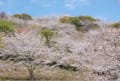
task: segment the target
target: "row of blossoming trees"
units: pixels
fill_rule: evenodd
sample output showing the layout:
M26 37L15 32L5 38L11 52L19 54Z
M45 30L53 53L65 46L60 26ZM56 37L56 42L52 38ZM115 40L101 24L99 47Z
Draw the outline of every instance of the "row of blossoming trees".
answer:
M40 50L38 51L39 48L33 46L39 44L39 39L40 37L37 39L35 37L35 40L38 40L38 42L36 42L34 41L35 44L29 42L29 40L28 40L30 35L24 36L26 35L23 34L22 36L16 32L17 27L19 27L19 23L14 22L9 20L8 16L5 12L1 12L0 15L0 46L1 52L3 56L0 57L2 61L3 60L7 60L8 59L15 62L19 60L19 62L23 62L22 64L26 67L29 73L30 77L30 79L33 79L34 78L33 73L34 75L35 63L36 65L35 61L34 63L36 56L33 56L40 52ZM53 34L54 33L50 30L48 29L44 29L39 32L38 32L45 40L45 45L50 46L50 39L52 38ZM32 17L29 15L24 13L22 14L14 14L12 17L27 21L28 20L32 20ZM21 47L22 43L24 46L25 47ZM19 39L20 39L20 41L16 40ZM15 42L17 41L20 43ZM25 36L25 38L23 37ZM13 42L14 40L14 44ZM12 56L11 54L12 52ZM11 57L12 59L10 59ZM6 57L7 56L9 57ZM12 57L13 55L13 58Z
M73 27L75 26L75 30L76 29L80 31L71 30L76 32L75 33L76 36L77 34L80 35L77 33L87 29L84 29L85 26L88 30L90 26L94 28L91 29L98 27L97 25L92 22L96 22L97 21L93 18L89 16L71 17L62 17L59 19L61 23L56 25L63 28L60 32L60 30L56 31L47 27L43 28L40 26L37 28L38 32L34 31L34 27L35 29L36 27L31 26L32 29L29 32L25 33L18 34L16 31L16 29L19 24L12 21L7 20L7 16L5 12L3 14L3 11L0 15L1 20L0 21L0 34L1 32L0 38L0 42L1 54L4 56L0 56L1 60L8 60L24 65L27 69L30 77L28 78L33 79L35 79L34 74L36 67L36 65L38 65L42 62L38 60L40 60L46 58L44 57L50 58L55 58L51 60L53 60L57 58L63 58L62 55L67 58L62 59L71 59L79 63L80 62L82 62L81 58L77 58L80 57L79 55L84 55L82 56L81 57L84 57L86 54L86 57L89 56L88 58L93 59L100 59L98 60L91 60L83 58L82 59L87 61L87 60L94 63L95 65L99 67L99 63L104 66L105 65L107 65L114 69L113 64L115 67L119 67L120 61L120 53L119 55L120 49L120 32L119 27L120 29L119 23L115 23L111 25L114 28L105 28L97 30L91 30L87 32L86 33L83 41L80 40L78 41L72 38L72 37L71 32L67 32L67 30L64 31L64 27L65 26L61 24L67 24L65 27L69 29L70 24L71 25L75 25ZM18 18L22 20L34 20L30 15L26 14L16 14L12 17ZM65 65L61 67L64 68L69 68L73 66L69 65ZM104 56L106 57L105 60L98 57ZM109 74L105 76L112 76L112 73ZM118 74L112 79L117 78L118 78ZM102 64L99 62L104 62ZM106 69L109 71L109 68ZM72 32L73 35L74 33L75 32ZM84 81L88 81L88 78L87 80ZM100 74L99 71L98 74ZM82 45L83 47L80 46ZM103 75L105 74L104 72Z

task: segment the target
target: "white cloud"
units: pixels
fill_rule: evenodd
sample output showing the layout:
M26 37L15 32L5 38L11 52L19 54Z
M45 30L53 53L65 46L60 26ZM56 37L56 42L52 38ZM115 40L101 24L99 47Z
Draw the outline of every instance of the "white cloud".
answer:
M78 6L82 6L88 4L90 0L65 0L65 7L67 7L69 9L74 9L78 7Z
M31 3L36 4L40 4L40 6L45 7L50 7L54 6L57 2L57 0L50 0L52 1L46 0L41 0L43 1L37 0L31 0Z
M62 3L63 1L63 5L68 9L74 9L80 6L84 6L90 2L90 0L61 0ZM43 7L51 7L57 4L59 4L60 1L56 0L40 0L42 1L38 0L31 0L31 3L39 4Z
M73 9L77 6L75 4L71 3L66 3L65 6L66 7L69 9Z

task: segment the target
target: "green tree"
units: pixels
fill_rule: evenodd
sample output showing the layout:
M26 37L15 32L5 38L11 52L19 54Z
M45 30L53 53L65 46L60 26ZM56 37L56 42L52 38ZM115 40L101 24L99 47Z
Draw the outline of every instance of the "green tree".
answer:
M86 20L94 22L96 21L96 19L90 16L79 16L78 18L82 21L86 21Z
M0 20L0 32L4 32L7 33L11 32L15 32L16 23L14 23L10 21Z
M28 15L30 14L22 13L24 14L14 14L13 17L16 17L20 19L27 20L32 20L32 16Z
M45 38L45 44L48 46L50 46L50 42L54 34L54 32L49 29L42 29L40 32L41 36Z
M117 23L113 23L112 26L112 27L116 28L120 28L120 22L115 22Z
M23 13L24 14L20 14L22 15L22 19L25 20L32 20L32 18L29 14Z
M81 26L83 24L80 23L80 19L77 17L65 17L67 16L60 18L60 22L65 23L70 23L76 26L77 27Z
M61 18L60 17L60 22L63 23L70 23L69 18L70 17L65 16Z
M77 27L81 26L83 24L80 23L80 19L77 17L69 17L69 22Z
M22 19L22 15L20 14L14 14L13 17L17 18Z

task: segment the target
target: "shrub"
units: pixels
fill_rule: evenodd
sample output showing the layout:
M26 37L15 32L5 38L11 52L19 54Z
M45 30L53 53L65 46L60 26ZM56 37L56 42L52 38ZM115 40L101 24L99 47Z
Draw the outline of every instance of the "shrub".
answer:
M24 13L22 14L14 14L13 17L16 17L20 19L27 20L32 20L32 17L28 14Z
M48 46L50 46L50 42L54 34L54 32L49 29L42 29L40 32L41 36L45 38L45 44Z
M0 32L4 32L7 33L11 32L15 32L15 28L16 24L10 21L8 21L0 20Z
M92 18L91 16L79 16L79 17L63 17L60 19L60 22L62 22L62 23L69 23L75 25L76 28L76 30L88 30L88 29L94 29L97 28L98 26L94 24L93 22L95 22L96 20L95 18ZM84 23L84 21L89 21L90 23L88 23L90 25L90 27L86 27L87 24L84 24L87 23L87 22ZM85 26L83 27L83 26ZM83 23L82 22L83 22ZM91 27L92 26L92 27Z
M65 23L69 23L75 25L77 27L81 26L83 24L80 23L80 19L77 17L62 17L61 19L60 17L60 22Z
M28 14L23 13L22 15L22 19L25 20L32 20L32 17Z
M80 19L77 17L69 17L69 22L77 27L82 26L81 22L80 24Z
M70 18L65 16L61 18L60 17L60 22L63 23L70 23L69 19Z
M85 32L89 31L90 30L95 30L99 28L99 26L98 25L94 23L91 23L87 25L82 27L79 27L78 30Z
M17 18L22 19L22 18L21 14L14 14L13 17Z
M112 27L116 28L120 28L120 22L115 22L117 23L113 23L112 26Z
M86 20L94 22L95 20L96 22L96 19L90 16L79 16L79 19L82 21L86 21Z

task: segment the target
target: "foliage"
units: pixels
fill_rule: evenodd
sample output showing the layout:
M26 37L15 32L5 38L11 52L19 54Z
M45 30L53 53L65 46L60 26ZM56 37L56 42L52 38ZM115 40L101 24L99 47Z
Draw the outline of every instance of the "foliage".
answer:
M21 19L22 18L21 14L14 14L13 17Z
M32 20L32 17L28 14L24 13L22 14L14 14L13 17L16 17L20 19L27 20Z
M82 27L77 27L76 26L77 30L84 32L87 32L91 30L94 30L99 29L99 25L95 23L89 23L89 24Z
M86 20L90 21L94 21L92 22L96 21L96 19L90 16L79 16L79 19L82 21L86 21Z
M22 19L25 20L32 20L32 17L28 14L23 13L22 15Z
M120 28L120 22L115 22L117 23L113 23L112 26L112 27L116 28Z
M77 27L82 26L81 22L80 24L80 19L77 17L69 17L69 19L70 23L76 26Z
M65 17L60 18L60 22L63 23L69 23L70 21L69 22L69 17L63 16Z
M50 46L50 42L54 34L54 32L49 29L42 29L40 32L41 36L45 38L46 41L45 42L46 45L49 46Z
M84 21L88 21L92 22L90 21L95 22L96 20L96 19L90 16L86 16L72 17L65 17L67 16L60 18L60 22L63 23L68 23L72 24L76 26L76 30L81 30L81 28L84 29L86 28L81 26L85 25L83 23L82 25L82 20L83 22L84 23Z
M4 32L7 33L11 32L15 32L16 23L14 23L10 21L8 21L0 20L0 32Z
M61 19L60 17L60 22L65 23L70 23L76 26L77 27L82 26L81 22L80 24L80 19L77 17L62 17Z

